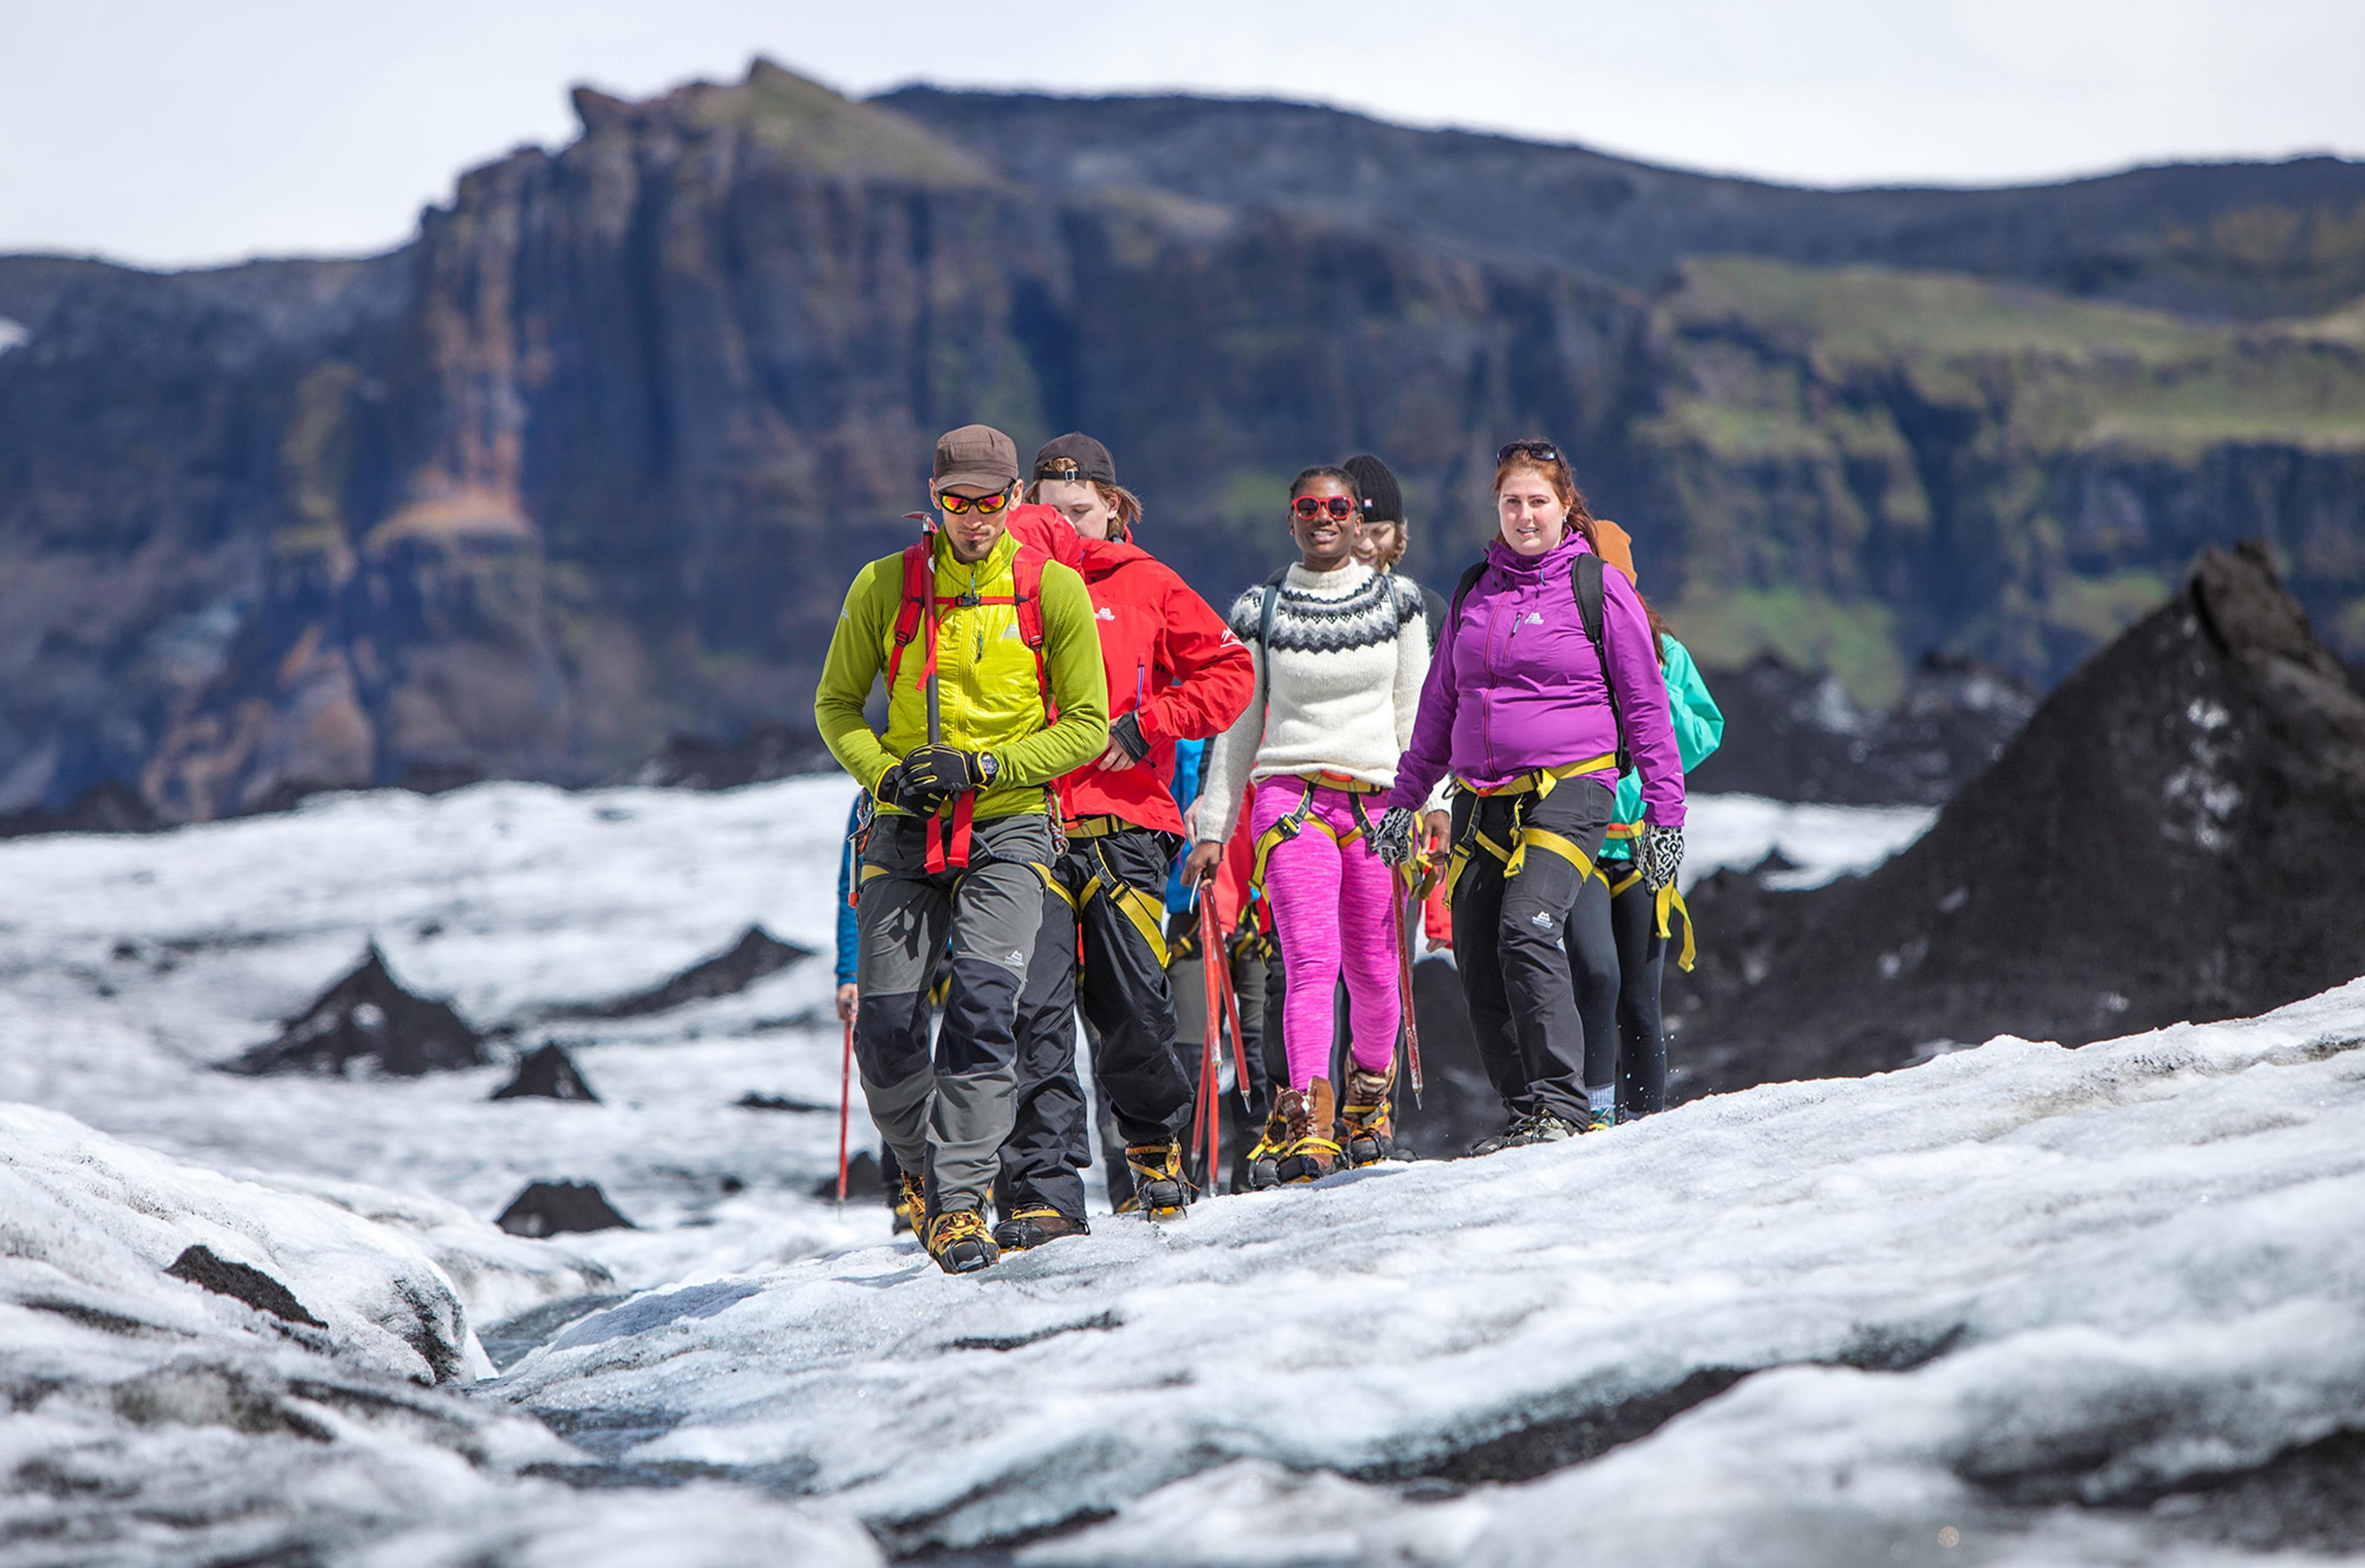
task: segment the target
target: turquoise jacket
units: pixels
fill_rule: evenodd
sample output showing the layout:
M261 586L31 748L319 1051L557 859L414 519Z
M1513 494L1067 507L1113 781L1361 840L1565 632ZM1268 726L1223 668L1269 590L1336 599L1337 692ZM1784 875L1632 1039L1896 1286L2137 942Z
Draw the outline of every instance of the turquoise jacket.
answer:
M1687 648L1671 635L1664 638L1663 673L1669 695L1669 710L1682 768L1687 773L1719 747L1724 725L1723 715L1706 687ZM1631 770L1619 779L1612 822L1600 856L1603 860L1633 858L1633 841L1640 836L1644 813L1639 775Z

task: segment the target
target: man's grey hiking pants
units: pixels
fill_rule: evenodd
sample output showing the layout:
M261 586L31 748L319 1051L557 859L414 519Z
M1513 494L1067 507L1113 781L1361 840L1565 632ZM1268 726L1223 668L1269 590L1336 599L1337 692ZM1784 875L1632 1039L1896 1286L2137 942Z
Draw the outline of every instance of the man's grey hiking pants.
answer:
M925 868L925 823L916 818L881 813L866 846L857 899L859 1009L855 1035L856 1056L871 1117L906 1170L927 1171L931 1214L963 1201L984 1210L999 1165L999 1151L1012 1126L1015 1014L1041 922L1045 884L1039 870L1053 858L1048 823L1034 813L978 822L972 831L970 866L931 875ZM949 939L949 976L941 1026L931 1053L929 988Z

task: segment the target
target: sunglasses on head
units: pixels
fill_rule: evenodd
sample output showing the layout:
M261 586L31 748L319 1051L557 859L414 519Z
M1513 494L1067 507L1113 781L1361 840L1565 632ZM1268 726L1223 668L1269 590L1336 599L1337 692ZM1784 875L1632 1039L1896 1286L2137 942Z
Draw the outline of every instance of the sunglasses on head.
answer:
M964 515L973 509L981 515L990 516L1000 513L1011 499L1007 490L980 498L969 498L947 492L939 495L938 500L944 510L952 515Z
M1501 446L1497 452L1497 465L1511 460L1515 456L1526 456L1545 464L1555 464L1562 461L1562 455L1552 442L1539 441L1516 441Z
M1349 498L1341 496L1320 497L1308 495L1295 498L1292 503L1292 512L1297 519L1312 521L1326 513L1334 520L1343 521L1356 514L1356 503Z

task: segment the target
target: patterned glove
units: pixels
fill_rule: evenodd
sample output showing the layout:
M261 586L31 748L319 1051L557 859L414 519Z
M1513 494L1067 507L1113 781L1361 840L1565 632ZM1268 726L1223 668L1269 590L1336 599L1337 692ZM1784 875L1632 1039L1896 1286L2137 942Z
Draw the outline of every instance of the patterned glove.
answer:
M1653 894L1676 884L1684 854L1683 834L1680 827L1651 823L1644 826L1639 845L1641 871L1644 890Z
M1398 806L1388 809L1373 834L1373 848L1380 858L1392 868L1403 868L1413 859L1416 814L1410 808Z
M1142 734L1137 714L1129 711L1111 722L1110 729L1111 739L1123 747L1137 764L1146 760L1150 751L1150 745Z

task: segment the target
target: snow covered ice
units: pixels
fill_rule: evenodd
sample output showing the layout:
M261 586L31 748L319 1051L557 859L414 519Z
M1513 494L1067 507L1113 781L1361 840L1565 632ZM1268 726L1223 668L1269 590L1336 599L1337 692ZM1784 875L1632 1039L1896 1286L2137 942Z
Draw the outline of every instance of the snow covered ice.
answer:
M343 796L279 817L128 839L58 838L0 846L0 1212L1 1562L864 1562L926 1549L1007 1551L1026 1563L2206 1562L2356 1550L2365 1418L2365 981L2253 1021L2177 1028L2075 1051L2006 1038L1876 1079L1765 1086L1586 1139L1469 1161L1385 1166L1288 1192L1216 1199L1164 1230L1125 1219L969 1278L945 1278L870 1205L837 1213L810 1193L835 1166L835 1117L734 1109L747 1089L830 1104L839 1066L825 959L796 965L735 996L635 1020L535 1025L538 1009L634 991L728 945L749 923L824 952L846 783L818 778L716 795L486 786L443 797ZM266 1037L375 935L401 978L525 1047L560 1036L606 1103L484 1102L508 1064L409 1081L230 1078L209 1066ZM1708 799L1693 805L1694 870L1754 863L1778 840L1802 877L1862 868L1928 820ZM526 1242L486 1221L531 1179L594 1179L641 1228ZM268 1274L322 1325L293 1324L163 1272L192 1244ZM544 1341L492 1377L478 1330Z

